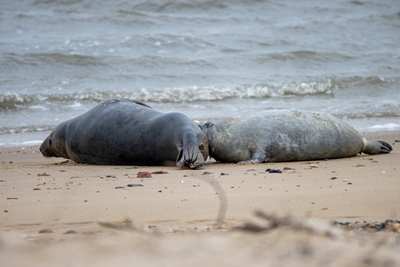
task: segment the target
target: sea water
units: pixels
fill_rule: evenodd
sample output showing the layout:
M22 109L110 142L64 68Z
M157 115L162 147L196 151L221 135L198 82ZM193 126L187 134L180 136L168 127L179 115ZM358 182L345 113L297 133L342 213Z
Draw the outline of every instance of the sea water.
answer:
M400 4L398 0L350 0L314 1L235 0L229 1L211 0L154 0L148 1L112 0L20 0L16 1L1 1L0 18L0 146L39 144L56 125L85 112L102 101L112 98L127 98L142 101L162 112L179 111L199 123L264 110L292 109L325 112L343 119L361 132L379 130L400 130Z

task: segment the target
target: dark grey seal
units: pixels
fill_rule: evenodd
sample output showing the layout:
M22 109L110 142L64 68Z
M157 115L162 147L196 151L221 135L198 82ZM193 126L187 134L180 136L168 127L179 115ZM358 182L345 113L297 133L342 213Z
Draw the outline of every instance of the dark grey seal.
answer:
M209 155L218 161L235 163L240 162L249 162L254 163L311 160L340 158L354 156L361 152L371 154L389 153L393 149L390 145L382 141L371 142L363 138L354 128L343 121L330 115L322 113L302 111L264 111L253 114L215 122L209 122L200 126L208 138L209 148Z
M208 144L207 137L195 123L183 114L175 112L165 114L154 110L142 103L125 99L115 99L103 102L81 115L58 125L44 141L39 149L45 157L62 157L70 159L78 163L97 164L150 165L163 165L171 161L176 162L177 168L187 164L190 168L196 168L203 165L208 156Z

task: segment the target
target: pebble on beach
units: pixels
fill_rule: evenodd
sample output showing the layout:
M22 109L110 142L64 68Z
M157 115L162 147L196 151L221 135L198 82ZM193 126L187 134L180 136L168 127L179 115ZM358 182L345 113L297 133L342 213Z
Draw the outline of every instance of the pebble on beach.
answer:
M279 169L272 169L268 168L266 171L266 172L271 173L281 173L283 172Z
M137 174L137 178L150 178L152 177L150 172L140 172Z

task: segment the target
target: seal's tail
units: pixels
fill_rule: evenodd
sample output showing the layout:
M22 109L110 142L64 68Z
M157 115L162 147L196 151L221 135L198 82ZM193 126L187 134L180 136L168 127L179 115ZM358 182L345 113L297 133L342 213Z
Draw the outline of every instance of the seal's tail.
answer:
M393 150L390 144L387 143L383 141L368 141L367 139L363 138L364 145L363 150L362 152L368 154L372 155L377 154L385 154L389 153Z

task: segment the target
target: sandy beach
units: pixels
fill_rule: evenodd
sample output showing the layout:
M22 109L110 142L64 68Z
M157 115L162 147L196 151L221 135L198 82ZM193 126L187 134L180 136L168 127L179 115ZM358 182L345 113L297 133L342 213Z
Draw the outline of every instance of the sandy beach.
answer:
M35 146L0 148L0 258L1 266L116 266L256 266L400 266L400 142L400 132L364 133L368 139L386 141L394 147L392 153L385 155L361 155L351 158L317 161L256 164L249 165L223 164L210 161L200 169L194 170L171 167L118 166L95 166L78 164L64 159L44 158ZM138 172L148 172L152 177L138 178ZM283 173L268 173L266 169L278 169Z

